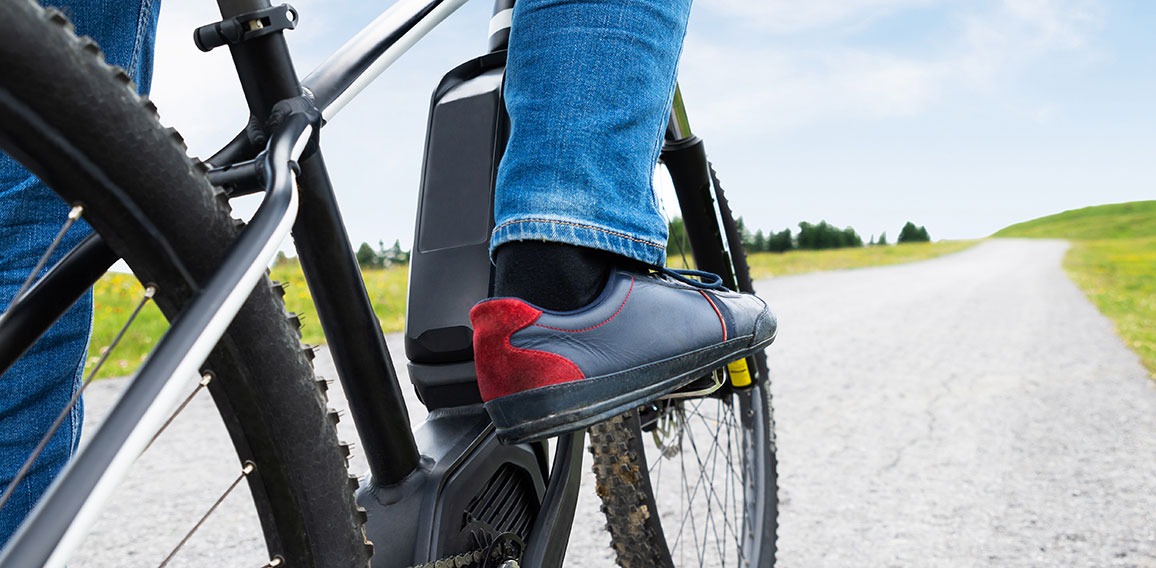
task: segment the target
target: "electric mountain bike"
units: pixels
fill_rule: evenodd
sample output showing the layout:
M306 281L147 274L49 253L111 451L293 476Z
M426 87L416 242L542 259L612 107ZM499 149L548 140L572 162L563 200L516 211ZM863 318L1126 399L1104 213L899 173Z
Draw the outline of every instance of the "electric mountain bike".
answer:
M16 297L0 321L0 371L5 370L119 258L127 263L172 324L96 433L54 484L0 556L0 567L62 566L133 461L197 392L208 390L236 450L238 476L249 488L267 548L267 566L560 566L570 533L587 433L561 436L553 447L545 443L502 445L480 403L472 359L468 307L489 295L490 267L486 248L491 225L494 176L508 130L500 91L514 0L497 0L490 24L490 51L448 72L432 98L410 274L405 342L411 383L431 413L422 426L411 430L399 382L341 219L318 142L318 130L384 69L465 0L401 0L300 81L286 47L286 34L302 19L292 7L261 0L218 0L223 20L194 31L198 47L230 49L252 118L239 134L205 162L187 157L180 135L159 125L153 104L136 94L126 73L106 64L96 44L74 35L66 18L29 0L4 0L0 13L0 147L18 158L73 207L67 225L82 217L96 232ZM665 398L589 429L589 449L613 547L622 566L770 566L774 561L777 505L773 423L765 357L737 361ZM676 95L661 156L676 189L685 227L673 257L720 275L729 288L752 290L740 236L700 139L692 133L681 97ZM282 287L265 276L268 263L290 231L370 467L361 480L346 471L348 448L337 440L323 382L317 382L299 333L300 321L285 312ZM232 218L230 199L263 192L263 203L246 224Z

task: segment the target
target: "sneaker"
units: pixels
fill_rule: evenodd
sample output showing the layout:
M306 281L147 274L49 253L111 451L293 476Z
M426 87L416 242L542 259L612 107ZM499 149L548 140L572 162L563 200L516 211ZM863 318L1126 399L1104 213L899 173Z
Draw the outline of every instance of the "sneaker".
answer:
M717 275L702 272L666 270L646 275L614 271L599 297L585 308L564 312L544 310L517 298L492 298L475 305L469 313L474 330L474 350L480 392L501 440L510 443L527 442L576 431L662 397L714 369L762 349L775 339L777 321L765 302L753 295L726 291Z

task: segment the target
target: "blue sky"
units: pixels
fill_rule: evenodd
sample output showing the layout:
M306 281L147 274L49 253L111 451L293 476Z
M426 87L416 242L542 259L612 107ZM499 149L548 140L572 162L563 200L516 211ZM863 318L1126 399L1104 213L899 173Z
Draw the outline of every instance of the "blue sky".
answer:
M893 237L908 219L927 226L933 238L978 238L1017 221L1092 204L1156 198L1156 3L1143 1L1041 0L699 0L693 8L680 79L695 131L703 137L734 206L751 227L778 230L820 220L854 227L865 237L885 231ZM429 94L445 70L484 51L490 3L474 0L452 16L337 116L322 134L327 157L353 241L410 242ZM164 122L183 131L194 154L208 155L240 128L246 112L225 50L203 55L192 47L191 28L215 19L213 3L169 2L162 8L154 94ZM302 0L294 3L302 15L302 25L288 36L302 76L388 5L383 2Z

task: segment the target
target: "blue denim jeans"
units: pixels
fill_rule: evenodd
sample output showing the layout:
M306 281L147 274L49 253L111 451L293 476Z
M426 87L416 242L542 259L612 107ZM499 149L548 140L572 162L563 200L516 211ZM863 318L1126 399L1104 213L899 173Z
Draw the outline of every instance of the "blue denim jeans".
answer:
M504 243L519 240L543 240L573 244L609 251L654 265L664 264L667 229L651 182L673 96L677 68L691 0L597 0L581 2L562 0L518 0L514 9L504 95L511 122L511 137L499 169L495 200L495 229L491 239L491 250Z
M93 297L89 291L9 371L0 376L0 491L4 490L80 384L91 327ZM69 206L8 155L0 153L0 311L4 310L66 221ZM95 38L109 62L127 69L143 95L148 91L152 72L153 43L160 0L126 1L76 0L42 3L60 8L75 24L77 33ZM77 406L49 443L28 477L19 485L11 500L0 511L0 547L4 544L78 446L83 411ZM82 221L70 229L48 264L49 268L92 231Z

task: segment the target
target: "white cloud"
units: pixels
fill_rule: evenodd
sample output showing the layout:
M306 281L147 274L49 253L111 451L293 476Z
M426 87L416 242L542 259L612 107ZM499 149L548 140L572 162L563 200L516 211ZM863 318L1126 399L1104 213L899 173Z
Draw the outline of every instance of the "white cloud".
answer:
M815 121L853 117L878 118L909 116L919 113L938 97L946 70L942 65L897 56L883 52L843 49L820 54L788 52L767 48L737 59L724 47L696 45L686 51L683 64L687 78L684 89L693 96L696 119L708 122L715 129L767 131L793 127Z
M1051 124L1058 119L1062 111L1061 105L1053 103L1047 103L1036 108L1033 113L1033 118L1036 123L1042 125L1046 125Z
M1077 48L1085 45L1091 34L1102 28L1105 16L1105 4L1099 0L1005 0L1004 5L1007 13L1028 29L1035 44L1040 48Z
M684 90L696 95L698 119L720 130L753 136L823 120L872 119L913 116L926 111L943 99L959 93L993 93L1009 88L1025 68L1059 51L1069 58L1088 47L1105 20L1102 3L1092 0L1005 0L976 11L976 4L968 4L968 11L946 11L940 16L954 23L955 36L932 39L925 49L903 45L895 47L880 42L867 46L837 38L824 28L878 11L908 9L927 2L919 0L856 0L844 3L828 2L791 6L784 2L763 3L716 0L706 8L754 20L779 18L784 29L816 28L806 36L770 41L767 37L719 34L693 28L683 57ZM1034 109L1027 112L1031 120L1042 120Z

